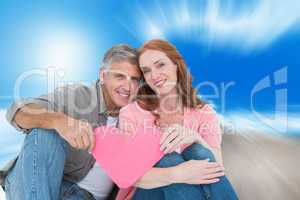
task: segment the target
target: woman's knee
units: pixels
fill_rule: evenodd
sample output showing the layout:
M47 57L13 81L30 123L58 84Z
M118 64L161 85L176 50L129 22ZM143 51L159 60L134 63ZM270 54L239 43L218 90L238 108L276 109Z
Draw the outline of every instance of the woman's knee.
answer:
M155 166L158 167L170 167L178 165L186 161L182 158L182 156L176 152L174 152L164 155L164 157L159 161L158 162Z
M182 155L185 160L202 160L209 159L209 161L215 161L215 159L213 153L208 149L203 146L203 145L195 143L196 144L193 144L188 147L183 151Z
M163 200L165 199L163 190L162 188L164 187L158 187L160 188L148 189L137 188L135 192L133 198L132 196L132 200L154 200L152 199L159 200Z

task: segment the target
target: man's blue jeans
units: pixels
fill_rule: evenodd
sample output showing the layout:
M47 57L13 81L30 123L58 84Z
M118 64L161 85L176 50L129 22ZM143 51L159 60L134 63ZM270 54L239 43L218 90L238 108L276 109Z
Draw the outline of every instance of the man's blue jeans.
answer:
M63 172L66 155L69 147L68 143L59 136L58 133L53 130L39 129L33 129L25 138L21 151L15 166L9 173L5 181L5 191L7 200L56 200L60 199L67 200L84 200L88 199L89 194L74 183L68 182L63 180Z
M217 200L237 200L238 198L232 186L226 176L221 176L219 182L211 184L205 185L174 184L167 186L157 188L153 189L143 189L139 188L137 189L133 198L135 200L149 200L153 199L158 200L210 200L208 199ZM208 158L211 161L216 161L211 151L207 149L200 144L193 144L187 148L180 154L175 152L165 155L155 166L163 168L175 166L189 160L203 160Z

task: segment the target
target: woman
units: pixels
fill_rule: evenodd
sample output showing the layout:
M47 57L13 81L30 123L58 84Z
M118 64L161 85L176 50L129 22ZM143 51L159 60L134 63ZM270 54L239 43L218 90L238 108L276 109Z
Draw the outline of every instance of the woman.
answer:
M197 92L192 86L192 79L187 70L186 64L179 53L174 46L163 40L152 40L147 42L139 48L139 64L144 76L145 84L141 88L137 97L137 101L130 104L120 111L119 120L119 128L125 131L133 134L138 126L158 126L164 133L161 138L161 149L167 154L154 166L163 168L181 164L189 160L206 160L222 162L221 149L221 134L219 125L216 114L211 107L200 100L197 96ZM170 185L153 189L145 189L139 188L143 179L136 184L137 188L133 194L132 199L187 199L191 200L196 199L237 199L235 192L225 175L218 179L213 179L212 184L200 185L191 185L182 183ZM221 168L219 174L224 175Z

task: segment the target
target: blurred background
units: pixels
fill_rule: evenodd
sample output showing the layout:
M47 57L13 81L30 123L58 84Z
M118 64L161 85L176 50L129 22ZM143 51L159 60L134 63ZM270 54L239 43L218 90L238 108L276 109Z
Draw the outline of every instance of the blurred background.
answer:
M180 0L123 1L95 0L69 0L33 1L1 0L0 5L0 140L0 167L17 154L24 137L7 124L5 117L6 108L16 99L35 96L52 91L55 87L76 82L88 84L97 79L102 56L107 49L116 44L125 43L138 47L147 40L154 38L166 39L175 45L183 56L193 76L193 83L198 89L201 97L214 105L221 118L224 132L223 141L223 153L226 170L241 199L300 199L300 192L298 188L300 184L300 162L298 158L300 151L300 97L299 93L300 55L300 2L296 0ZM5 199L0 190L0 200Z

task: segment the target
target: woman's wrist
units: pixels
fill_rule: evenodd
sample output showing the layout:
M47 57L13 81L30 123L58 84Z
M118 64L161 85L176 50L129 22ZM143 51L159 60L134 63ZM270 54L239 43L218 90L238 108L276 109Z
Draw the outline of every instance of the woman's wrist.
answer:
M200 135L198 133L195 135L195 139L194 143L203 144L203 141Z
M182 182L180 174L179 166L175 166L173 167L169 167L168 170L169 168L168 174L169 180L169 184L180 183Z

